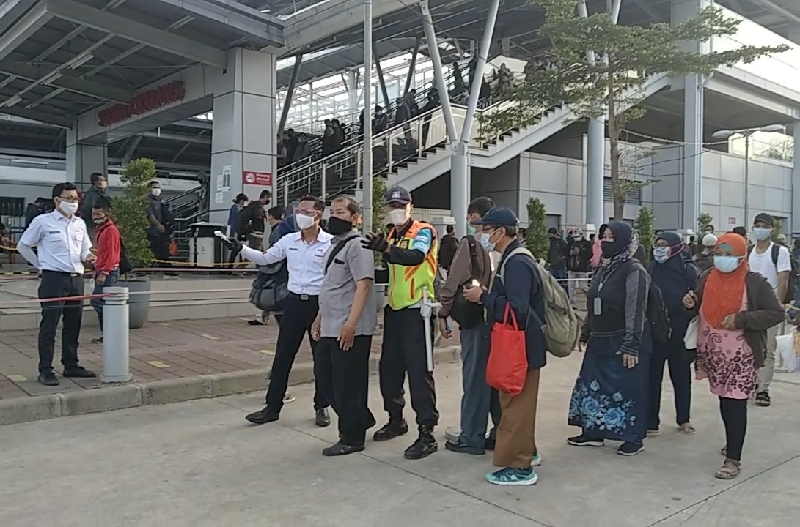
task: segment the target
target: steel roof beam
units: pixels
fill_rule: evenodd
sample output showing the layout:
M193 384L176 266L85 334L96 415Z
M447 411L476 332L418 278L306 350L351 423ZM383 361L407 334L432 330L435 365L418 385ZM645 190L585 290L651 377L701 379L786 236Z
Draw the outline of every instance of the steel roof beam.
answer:
M133 92L90 81L82 80L62 69L60 77L53 80L48 84L73 92L107 101L122 102L129 102L133 96ZM35 82L59 68L49 66L32 66L18 62L0 61L0 71Z
M7 114L45 123L59 126L67 128L72 128L74 124L73 119L63 116L41 111L25 109L24 107L14 106L12 107L6 107L2 108L2 112Z
M15 24L10 27L0 38L0 60L6 57L49 21L53 18L53 14L48 12L46 4L40 3L27 13Z
M89 7L71 0L46 0L46 8L49 13L59 18L122 37L194 61L219 68L225 68L227 64L227 53L221 50L125 18L114 14Z
M4 33L26 12L35 5L38 0L5 0L0 8L0 34Z

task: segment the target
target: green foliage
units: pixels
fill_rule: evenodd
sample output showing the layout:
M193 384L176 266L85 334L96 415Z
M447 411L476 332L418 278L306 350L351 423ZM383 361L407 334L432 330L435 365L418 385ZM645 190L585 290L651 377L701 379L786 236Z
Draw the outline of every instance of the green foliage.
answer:
M707 227L712 224L714 219L710 214L704 212L699 215L697 219L698 229L698 235L702 235Z
M372 228L373 232L383 232L385 228L387 209L384 201L384 197L387 189L385 177L373 177L372 198ZM382 255L378 253L374 253L374 263L376 268L382 268L384 264Z
M121 178L121 182L125 187L122 195L113 199L112 211L115 222L119 230L127 254L134 268L140 268L150 266L154 257L145 232L149 225L146 214L148 205L149 183L156 178L155 164L151 159L142 158L129 162Z
M582 19L577 12L578 0L528 0L544 9L545 21L537 32L541 41L553 43L548 57L556 66L531 71L524 82L510 91L506 97L511 104L500 105L496 111L484 113L479 120L482 139L487 142L511 130L536 123L547 109L567 103L578 117L607 118L611 153L610 157L615 219L622 219L626 179L621 170L619 140L628 123L644 117L644 110L638 106L645 99L644 88L651 74L665 73L678 77L690 74L708 75L720 67L752 62L762 56L786 51L788 46L744 46L733 50L703 53L688 49L686 44L692 42L705 43L715 37L734 36L741 21L726 17L722 10L712 6L703 10L694 18L680 24L656 23L645 26L616 25L607 12L599 12ZM587 61L587 51L594 51L597 59L593 64Z
M528 215L528 227L525 234L525 242L527 247L537 259L547 259L549 248L546 219L546 210L542 201L537 198L530 198L526 206Z
M778 242L778 235L783 234L783 227L782 222L784 221L780 218L774 218L774 226L771 234L771 238L773 242Z
M653 226L654 220L654 215L651 208L642 206L639 209L635 223L635 227L638 237L639 244L643 247L645 254L645 264L649 262L655 240L655 235Z

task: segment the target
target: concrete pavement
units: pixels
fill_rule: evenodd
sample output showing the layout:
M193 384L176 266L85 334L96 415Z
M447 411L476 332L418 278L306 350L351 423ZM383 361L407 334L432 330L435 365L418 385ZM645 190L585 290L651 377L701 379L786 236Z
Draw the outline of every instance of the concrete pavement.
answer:
M336 428L318 429L312 423L311 386L292 388L297 400L286 406L279 422L257 427L247 425L242 416L260 405L263 394L257 393L0 427L0 525L14 527L179 527L183 526L280 527L326 526L369 527L442 526L659 527L778 527L796 525L800 516L800 440L800 385L786 375L773 385L773 407L766 409L752 407L742 475L732 482L716 481L712 475L721 463L722 429L716 402L703 382L694 383L693 422L698 430L695 436L683 436L668 425L672 416L671 392L665 388L664 434L648 441L645 453L629 459L616 456L613 446L598 449L569 447L563 439L576 431L565 424L568 398L581 357L577 355L564 360L552 359L543 374L537 439L544 461L536 487L511 488L490 486L482 477L491 467L491 456L473 457L441 451L422 461L406 461L401 452L413 439L412 434L387 443L368 442L366 452L342 458L323 458L319 451L337 438ZM447 426L457 425L461 371L455 363L436 368L441 422L436 434L441 438ZM379 392L374 377L371 387L371 408L383 422Z

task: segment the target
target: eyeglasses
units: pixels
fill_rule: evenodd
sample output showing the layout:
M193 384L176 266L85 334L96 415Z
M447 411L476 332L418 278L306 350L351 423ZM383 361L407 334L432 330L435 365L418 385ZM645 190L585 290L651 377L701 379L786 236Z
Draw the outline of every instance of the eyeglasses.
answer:
M297 209L297 211L296 212L301 214L310 216L316 214L316 210L314 209Z
M79 197L75 196L67 196L69 197L57 196L60 200L68 202L75 203L79 202Z

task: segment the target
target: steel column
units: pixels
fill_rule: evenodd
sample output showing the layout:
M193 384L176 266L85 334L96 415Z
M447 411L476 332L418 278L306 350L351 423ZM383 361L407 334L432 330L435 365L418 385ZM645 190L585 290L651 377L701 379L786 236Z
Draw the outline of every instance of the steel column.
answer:
M381 65L380 58L377 54L377 52L371 44L370 46L373 50L373 55L375 67L376 70L380 88L382 93L385 105L387 109L391 106L391 102L389 97L387 88Z
M278 134L282 134L285 128L291 103L298 79L300 71L303 54L296 55L291 76L283 106L278 129Z
M456 142L458 137L455 129L455 125L446 84L444 78L443 70L438 45L438 41L435 34L432 19L427 0L420 1L423 20L423 25L427 41L429 54L434 71L434 77L442 107L448 138L451 143Z
M373 0L364 0L364 63L363 86L364 110L363 167L362 171L363 179L363 232L368 233L373 230L372 205L373 184L372 175L373 166L372 145L372 115L373 111L372 104L372 61L373 29L372 25L373 9Z
M792 189L792 217L791 221L792 229L791 231L793 235L800 235L800 121L794 123L793 128L793 135L794 139L793 154Z
M411 87L412 82L414 77L417 58L421 42L421 37L416 37L414 46L407 74L406 79L403 95L405 97Z

